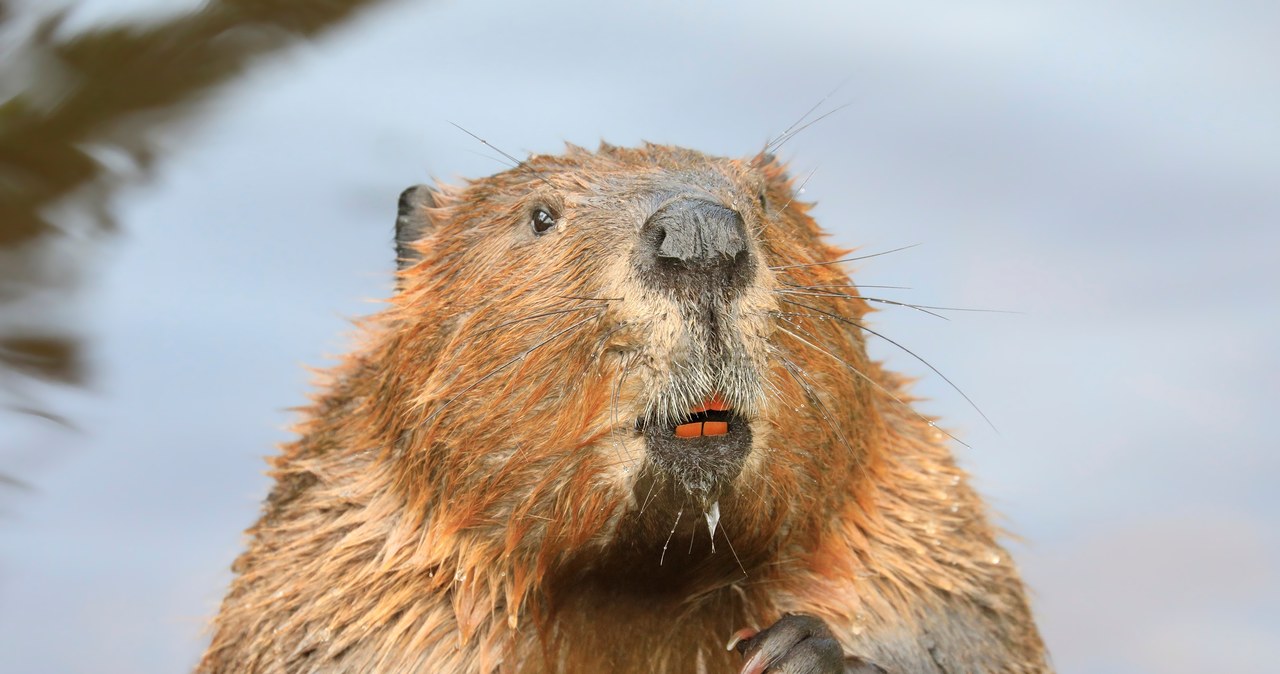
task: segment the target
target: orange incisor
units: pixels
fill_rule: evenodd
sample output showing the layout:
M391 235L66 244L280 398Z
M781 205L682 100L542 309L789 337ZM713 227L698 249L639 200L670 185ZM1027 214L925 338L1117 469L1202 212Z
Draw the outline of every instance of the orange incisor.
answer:
M724 421L695 421L675 426L675 436L681 438L691 438L705 436L723 435L728 433L728 423ZM691 414L697 414L709 411L726 411L730 408L719 394L715 394L710 398L705 400L703 404L691 410Z

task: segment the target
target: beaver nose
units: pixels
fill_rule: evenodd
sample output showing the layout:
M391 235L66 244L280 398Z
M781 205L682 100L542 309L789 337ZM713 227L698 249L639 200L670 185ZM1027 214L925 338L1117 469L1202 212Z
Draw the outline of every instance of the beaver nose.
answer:
M639 262L642 267L649 267L650 283L670 289L689 288L698 282L740 288L747 284L750 259L746 227L740 214L726 206L701 199L689 198L668 203L649 217L640 232Z

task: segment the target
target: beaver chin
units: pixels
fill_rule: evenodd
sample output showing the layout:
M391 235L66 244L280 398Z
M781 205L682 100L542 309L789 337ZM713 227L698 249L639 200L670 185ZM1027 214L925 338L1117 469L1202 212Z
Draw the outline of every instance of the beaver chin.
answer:
M642 433L650 463L663 475L683 487L690 495L709 501L714 500L723 487L737 478L752 447L752 433L749 419L733 409L718 396L713 396L702 404L690 410L686 417L666 423L637 419L637 429Z

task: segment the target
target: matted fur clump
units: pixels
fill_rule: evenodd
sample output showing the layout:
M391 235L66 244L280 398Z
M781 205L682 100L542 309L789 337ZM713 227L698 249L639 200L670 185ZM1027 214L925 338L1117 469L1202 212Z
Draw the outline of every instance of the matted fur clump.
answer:
M1036 673L1050 671L1015 570L946 445L948 436L910 408L904 381L868 359L864 343L867 304L836 261L848 252L830 247L781 166L766 154L738 161L665 146L624 149L604 145L596 153L572 147L562 156L536 156L514 169L460 187L416 188L401 199L399 286L387 309L363 322L359 344L326 378L291 442L272 462L276 484L240 558L199 672L633 672L836 671ZM724 420L725 434L680 439L670 429L708 416ZM724 642L744 626L735 651Z

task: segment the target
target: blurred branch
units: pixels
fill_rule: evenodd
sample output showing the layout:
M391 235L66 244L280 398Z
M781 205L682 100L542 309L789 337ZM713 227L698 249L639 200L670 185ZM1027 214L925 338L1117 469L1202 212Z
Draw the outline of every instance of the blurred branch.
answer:
M20 62L31 66L19 91L3 91L9 98L0 102L0 311L42 288L40 265L4 263L37 255L42 245L63 232L47 218L48 207L69 195L80 198L75 207L94 214L106 214L105 203L119 179L90 153L90 148L116 150L131 158L143 171L151 165L161 124L192 114L196 103L222 84L230 82L263 57L300 39L311 38L348 20L359 10L376 4L381 0L215 0L194 13L160 21L101 27L66 36L63 13L43 19L25 43L4 57L9 66ZM17 373L67 384L81 383L84 376L80 346L75 338L25 329L20 335L0 324L0 378ZM0 25L15 18L8 4L0 0ZM109 217L97 215L92 226L104 231L113 227ZM104 189L79 191L90 184Z
M10 246L49 231L38 209L97 177L102 168L82 149L85 143L115 144L142 162L149 158L147 138L112 138L120 123L140 113L177 113L176 108L192 102L216 86L234 78L262 56L286 45L293 39L311 37L348 19L357 10L378 0L220 0L191 15L143 26L129 25L106 27L64 38L58 36L64 17L61 13L43 21L26 48L52 60L44 69L56 79L52 86L61 87L56 105L50 108L32 103L45 97L38 89L50 82L31 82L32 90L0 104L0 246ZM0 18L7 13L0 4Z
M36 376L68 384L82 384L84 369L78 361L81 351L80 342L69 338L47 337L38 338L6 337L0 336L0 365L32 376Z

